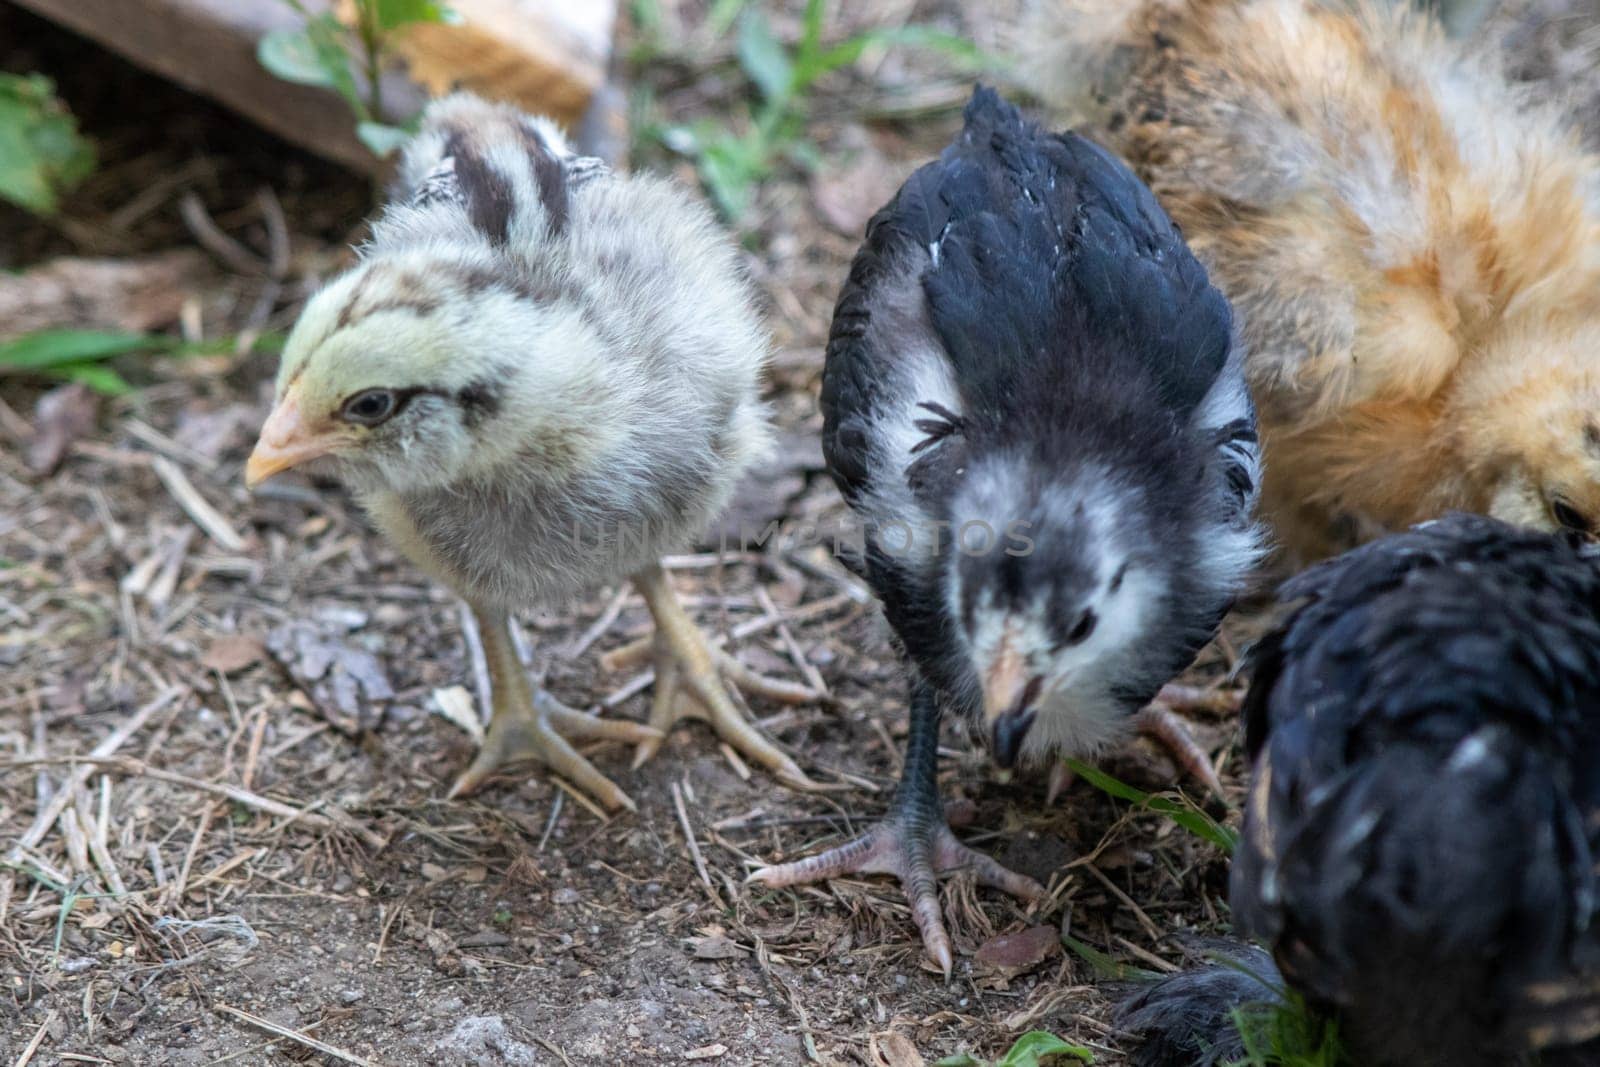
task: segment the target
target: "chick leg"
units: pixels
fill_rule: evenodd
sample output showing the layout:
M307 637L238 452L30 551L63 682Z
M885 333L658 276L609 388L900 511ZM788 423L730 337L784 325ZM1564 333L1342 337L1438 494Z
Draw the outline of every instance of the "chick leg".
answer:
M846 844L805 859L759 869L746 880L774 887L792 886L855 873L886 873L899 877L927 952L949 979L953 963L950 940L942 920L937 888L939 876L970 868L979 883L1030 901L1043 898L1046 890L1034 880L1010 870L993 859L962 844L950 830L938 790L936 771L940 708L934 691L924 681L914 683L911 704L911 727L901 779L888 815L866 834Z
M527 760L541 763L599 801L607 810L636 809L633 801L569 744L568 738L580 740L601 739L637 743L660 738L656 730L640 724L594 717L563 706L541 687L533 689L513 646L505 613L474 606L489 670L493 701L492 717L484 742L474 760L449 791L452 798L474 791L504 765Z
M1135 717L1135 729L1139 734L1150 738L1168 751L1182 769L1216 795L1224 796L1223 787L1208 755L1195 739L1184 721L1174 710L1180 708L1196 708L1219 714L1237 712L1242 697L1234 691L1169 684L1163 688L1154 700ZM1051 806L1075 777L1065 763L1057 762L1052 766L1046 796L1046 804Z
M824 788L756 729L731 699L723 684L793 703L815 696L806 689L765 679L737 663L731 656L712 647L684 610L663 570L655 565L636 575L633 580L655 619L656 680L650 722L654 735L639 742L634 767L640 766L656 752L665 733L682 718L700 718L709 723L719 736L740 752L771 770L780 781L794 789L813 790Z
M1207 753L1195 740L1184 720L1175 712L1179 709L1192 709L1206 711L1216 715L1237 714L1242 702L1242 691L1231 689L1210 689L1174 684L1163 687L1151 704L1140 713L1136 721L1136 730L1163 746L1174 756L1180 767L1220 797L1224 795L1222 784Z

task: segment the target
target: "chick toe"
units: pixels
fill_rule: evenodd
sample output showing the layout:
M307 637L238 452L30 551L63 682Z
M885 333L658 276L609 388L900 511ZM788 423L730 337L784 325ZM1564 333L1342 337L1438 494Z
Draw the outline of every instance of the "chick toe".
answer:
M633 800L573 748L569 740L601 739L636 743L660 738L653 728L637 723L596 718L562 705L544 690L537 690L527 705L504 705L496 711L479 752L448 793L452 799L476 791L503 768L521 762L533 761L566 779L608 811L637 810Z
M1135 728L1139 733L1157 742L1173 756L1181 768L1219 797L1224 796L1223 786L1207 754L1194 738L1185 722L1158 698L1135 716Z
M785 786L815 792L828 787L810 778L791 757L760 733L729 693L729 686L786 703L806 703L819 697L808 688L760 676L713 646L684 611L664 572L657 566L637 575L634 581L656 621L657 631L654 638L655 688L649 725L662 736L685 717L705 721L738 752L771 771ZM659 738L643 739L636 750L635 768L647 761L659 747Z

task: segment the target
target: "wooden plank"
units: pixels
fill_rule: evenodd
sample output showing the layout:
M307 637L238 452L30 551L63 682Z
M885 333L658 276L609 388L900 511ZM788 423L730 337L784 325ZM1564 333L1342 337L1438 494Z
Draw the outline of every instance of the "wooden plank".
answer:
M23 6L85 36L141 66L228 107L288 141L361 171L379 174L385 166L358 142L347 106L332 91L283 82L262 68L256 58L257 43L267 32L299 26L300 18L283 0L15 0ZM417 79L437 92L460 86L546 113L576 129L595 92L603 85L615 12L615 0L457 0L451 5L463 18L458 26L413 26L396 45ZM406 114L421 105L423 93L400 75L384 81L385 104L392 114ZM303 0L311 12L329 11L332 0Z
M345 106L325 90L282 82L260 66L255 55L256 43L267 31L298 26L300 16L279 0L17 0L23 6L93 40L138 65L227 106L288 141L360 170L376 172L380 165L355 137L354 122ZM327 10L326 0L307 0L308 9Z
M550 115L575 131L594 95L605 83L616 11L614 0L452 0L451 7L462 19L458 25L418 25L405 31L396 48L405 59L411 75L435 95L464 87L492 98L510 101L530 111Z

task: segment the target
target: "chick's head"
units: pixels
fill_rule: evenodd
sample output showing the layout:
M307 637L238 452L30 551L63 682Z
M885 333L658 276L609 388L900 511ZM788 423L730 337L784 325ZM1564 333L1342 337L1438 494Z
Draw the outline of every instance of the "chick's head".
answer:
M1468 458L1469 469L1485 487L1484 511L1501 520L1545 530L1565 529L1590 536L1600 535L1600 328L1507 337L1505 350L1488 349L1481 355L1483 371L1465 378L1460 398L1465 415L1458 425L1459 447Z
M291 334L280 365L273 408L247 466L246 477L251 486L285 469L306 466L335 473L357 490L412 491L444 487L490 471L516 453L537 446L540 429L576 385L566 371L582 360L539 360L539 352L585 347L570 317L485 268L441 258L399 264L383 260L364 263L313 297Z
M951 549L947 596L980 683L984 728L991 737L993 756L1002 767L1014 764L1038 722L1045 725L1038 733L1053 739L1091 739L1094 724L1071 722L1071 692L1145 629L1147 606L1158 578L1149 555L1131 550L1138 543L1129 496L1091 469L1068 484L1055 483L1032 492L1018 491L1022 483L980 468L956 497L951 526Z

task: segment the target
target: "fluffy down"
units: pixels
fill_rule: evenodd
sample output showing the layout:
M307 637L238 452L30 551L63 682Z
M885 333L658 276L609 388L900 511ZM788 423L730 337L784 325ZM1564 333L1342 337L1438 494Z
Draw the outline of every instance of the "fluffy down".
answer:
M1252 782L1229 892L1236 931L1269 947L1279 973L1254 968L1270 987L1286 985L1333 1019L1353 1062L1374 1067L1486 1067L1503 1064L1600 1063L1600 937L1595 924L1600 818L1600 551L1571 537L1520 530L1487 518L1458 514L1360 548L1292 580L1282 594L1303 603L1252 654L1253 678L1245 709ZM1242 993L1213 971L1144 993L1128 1024L1154 1037L1142 1067L1190 1064L1181 1054L1228 1041L1231 1022L1215 1005Z
M1470 54L1406 4L1355 9L1301 0L1036 0L1023 45L1040 90L1124 156L1152 187L1236 309L1248 351L1248 373L1260 410L1267 471L1263 501L1282 538L1304 558L1459 508L1545 528L1600 527L1600 169L1560 109L1509 83L1489 56Z
M377 222L359 265L315 296L290 339L279 374L279 395L300 379L304 407L336 407L340 397L406 375L425 420L397 416L359 450L340 456L337 472L356 489L375 520L413 559L478 603L520 607L626 577L691 540L724 505L738 477L768 443L757 383L769 346L731 245L703 205L666 180L613 174L598 160L576 157L551 123L463 94L434 102L401 161L399 195Z

